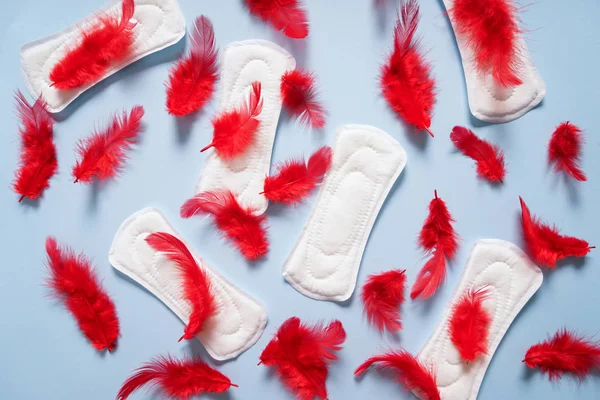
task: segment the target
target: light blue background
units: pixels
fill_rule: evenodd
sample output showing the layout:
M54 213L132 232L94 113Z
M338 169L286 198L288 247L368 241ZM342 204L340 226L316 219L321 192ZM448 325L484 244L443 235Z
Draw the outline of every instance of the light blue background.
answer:
M599 91L600 3L595 0L543 0L526 7L521 14L532 56L549 90L542 105L512 123L490 126L472 119L468 109L463 74L455 41L441 1L421 1L422 17L419 31L432 63L439 90L432 127L435 139L405 131L378 94L378 67L393 42L394 4L382 13L374 10L371 0L305 0L311 24L308 40L293 42L248 15L239 0L180 0L187 24L202 13L213 21L218 45L251 38L271 39L293 53L301 66L315 69L330 116L324 132L310 132L282 115L275 143L273 161L308 153L332 140L336 126L348 123L372 124L387 131L406 148L409 162L381 211L366 248L358 278L359 288L369 274L395 268L406 268L410 285L424 261L415 241L434 189L447 201L463 241L444 286L431 302L405 302L402 311L405 327L397 339L379 333L365 323L357 294L345 305L314 301L299 294L282 279L281 266L296 240L315 200L296 208L269 207L271 251L263 261L251 266L216 235L207 221L179 219L179 206L191 195L205 156L198 151L211 139L209 120L218 102L214 98L204 114L183 124L166 113L164 84L170 65L184 49L186 41L139 61L88 91L62 113L55 129L60 171L39 203L20 203L9 187L18 159L19 143L12 91L25 88L19 69L19 49L22 44L54 33L76 22L103 5L103 1L52 0L5 1L0 16L0 120L4 126L0 141L0 200L3 218L0 230L3 258L0 279L0 398L8 400L110 400L131 371L154 356L169 353L176 356L198 354L209 359L199 342L177 343L184 326L160 301L113 270L106 258L116 228L130 214L146 206L160 207L177 229L209 263L268 307L269 323L259 342L236 360L218 365L240 387L214 399L292 399L266 367L256 366L260 353L282 321L294 315L308 321L341 319L349 335L339 361L331 367L327 385L331 399L413 398L391 380L372 372L359 382L351 375L358 364L384 347L404 347L414 353L426 342L456 286L471 246L480 238L501 238L521 245L518 196L523 195L533 212L558 225L565 232L599 244L600 156L598 95ZM581 384L569 379L553 385L543 375L528 373L521 362L527 348L564 325L592 336L600 331L600 269L597 249L586 259L563 262L555 272L545 273L545 283L513 323L491 362L480 392L479 399L599 399L600 381L596 378ZM116 303L123 331L117 352L99 356L79 332L71 316L46 296L44 240L48 234L93 258L106 287ZM70 176L75 144L119 108L128 108L141 103L146 109L144 136L121 177L100 189L74 184ZM455 152L448 136L453 125L464 125L502 146L509 166L505 185L495 188L477 179L472 162ZM569 119L586 130L582 164L590 180L582 184L568 182L547 169L546 144L555 125ZM149 398L141 391L133 399Z

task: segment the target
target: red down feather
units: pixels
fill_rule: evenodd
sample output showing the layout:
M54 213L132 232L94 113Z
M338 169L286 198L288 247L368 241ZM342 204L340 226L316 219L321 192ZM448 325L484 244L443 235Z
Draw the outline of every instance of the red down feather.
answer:
M485 140L479 138L469 129L459 126L455 126L450 134L450 138L456 147L466 156L471 158L476 161L477 170L477 174L481 177L486 179L493 183L498 182L502 183L506 173L504 159L504 155L501 149L496 145L492 144Z
M478 356L486 354L488 350L489 330L492 319L488 312L483 305L484 300L489 296L488 288L484 286L476 290L470 289L463 294L453 308L449 324L449 334L452 342L458 351L462 360L468 363L474 361Z
M397 332L401 330L402 325L399 307L404 301L404 294L406 278L405 271L396 269L377 274L370 275L363 286L361 296L364 306L363 310L369 322L382 332L386 330L390 332Z
M581 169L579 165L583 140L582 130L575 125L568 122L564 122L559 125L553 133L549 143L548 154L549 161L553 166L554 172L564 171L575 180L582 181L586 181L587 179L585 174Z
M305 38L309 32L309 27L305 10L301 6L301 0L244 0L251 14L270 24L276 31L283 31L283 34L291 38Z
M313 73L301 70L288 71L282 76L280 88L283 106L291 116L299 119L302 124L309 124L314 128L320 128L325 125L326 111L317 98L318 95L315 86L315 78Z

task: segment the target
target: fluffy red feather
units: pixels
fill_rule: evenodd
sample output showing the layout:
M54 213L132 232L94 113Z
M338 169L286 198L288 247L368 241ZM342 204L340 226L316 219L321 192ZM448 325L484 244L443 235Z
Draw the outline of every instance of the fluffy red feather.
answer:
M484 286L476 290L467 290L459 299L453 309L449 324L449 330L450 338L463 360L468 363L473 361L480 355L487 354L489 330L492 319L488 312L483 305L484 300L489 296L488 288Z
M315 86L315 78L313 73L301 70L288 71L282 76L280 87L283 105L289 114L299 119L301 123L310 125L315 128L320 128L325 125L326 111L317 98L318 95Z
M19 203L26 197L33 200L38 199L49 186L49 180L56 173L58 166L55 146L53 140L53 122L47 110L45 101L41 97L31 106L20 91L16 91L15 98L17 105L17 111L19 115L21 124L19 130L21 141L21 150L19 167L15 174L15 179L12 185L14 192L21 195Z
M453 4L449 11L457 34L464 38L465 42L473 54L479 72L485 74L491 74L497 83L505 87L513 87L521 84L522 82L518 75L520 66L518 42L520 31L516 9L511 0L454 0Z
M283 34L291 38L305 38L309 32L309 27L306 12L301 6L300 0L245 0L247 6L251 14L270 24L276 31L283 31Z
M561 329L550 339L532 346L528 350L523 361L530 368L540 368L544 373L548 373L550 380L560 379L565 374L572 374L580 379L584 378L594 371L600 371L600 342L595 342L580 336L566 329Z
M202 330L207 319L211 317L216 311L216 302L213 295L210 280L205 270L200 267L191 253L183 242L171 234L164 232L155 232L146 237L146 242L155 250L164 253L167 258L175 263L181 275L183 283L183 296L189 303L191 307L191 312L188 323L184 331L184 335L179 340L185 339L188 340L193 338Z
M293 159L286 162L279 166L276 175L266 177L264 183L264 194L270 201L281 202L287 204L296 204L301 202L320 184L331 165L332 157L332 149L328 146L323 146L312 155L306 165L303 159L297 160Z
M72 171L75 182L80 182L90 183L95 179L102 181L115 177L122 169L127 158L126 152L136 143L141 129L141 120L144 115L144 108L140 106L134 106L129 115L124 111L120 118L118 112L108 127L104 131L96 132L84 140L78 141L77 152L80 157Z
M195 215L212 215L215 223L224 236L232 241L237 249L249 260L255 260L267 254L269 245L266 231L267 227L266 217L262 215L256 215L254 209L240 205L233 193L229 191L212 191L203 192L188 200L182 205L180 212L181 218L189 218Z
M252 83L252 89L246 102L242 102L241 108L223 112L215 117L212 121L214 130L212 142L201 150L201 153L214 146L217 155L223 159L230 159L246 152L248 148L254 141L260 125L259 115L262 111L263 105L263 100L261 97L261 84L259 81Z
M369 322L377 327L378 330L382 332L386 330L390 332L397 332L401 330L402 326L401 318L399 308L404 301L404 294L406 278L405 274L405 270L396 269L377 274L370 275L363 286L361 296L364 306L363 310L366 315Z
M435 89L435 81L431 76L431 69L429 64L425 59L418 42L414 37L419 19L419 6L416 0L400 0L400 15L395 27L394 38L394 50L381 68L380 87L383 95L389 105L396 114L418 130L425 130L432 136L430 129L431 123L431 115L436 98Z
M427 252L433 252L432 256L420 271L417 278L411 290L411 299L419 298L424 299L431 297L437 290L444 280L446 271L446 259L453 259L458 248L458 236L452 226L453 220L444 201L437 196L437 191L434 191L435 197L429 204L429 214L419 234L419 245Z
M117 395L117 400L125 400L134 392L144 386L158 389L161 394L169 398L180 400L186 400L203 393L221 393L226 391L231 387L238 387L238 385L231 383L230 379L201 360L190 358L179 360L175 359L170 356L161 356L152 360L136 370L134 374L124 382Z
M585 174L581 169L579 165L583 140L582 131L575 125L565 122L559 125L553 133L549 143L548 152L549 161L553 166L554 172L564 171L573 178L579 181L586 181L587 179Z
M503 182L506 172L505 168L504 155L501 149L496 145L492 144L485 140L479 138L469 129L459 126L455 126L450 134L450 138L456 147L466 156L471 158L476 161L477 169L477 174L481 177L493 182Z
M167 86L167 99L166 104L169 114L181 116L197 111L204 107L214 94L217 77L217 60L218 52L215 46L215 40L213 26L209 19L204 16L200 16L195 20L193 30L190 36L191 47L189 55L180 59L170 71Z
M120 18L110 15L103 14L98 16L91 27L81 32L82 38L76 46L68 51L60 61L52 68L49 78L55 88L62 90L73 89L96 81L107 71L110 66L126 58L132 51L134 39L133 30L136 24L129 21L133 16L135 7L134 0L123 0Z
M423 400L440 400L440 394L437 386L434 372L405 350L398 351L390 351L382 355L372 357L367 360L356 369L354 373L355 376L362 375L371 365L376 364L382 369L392 369L398 372L397 380L405 389L413 392Z
M528 208L522 198L520 198L522 213L521 218L523 233L527 249L534 260L539 264L554 269L558 260L571 256L580 257L587 255L594 246L590 246L587 241L573 237L561 235L556 227L545 224L538 218L532 216Z
M110 351L115 350L120 330L115 305L101 284L93 269L90 260L83 254L76 256L72 250L68 247L61 249L53 237L48 237L46 241L47 263L50 276L46 282L52 291L53 296L61 300L76 320L80 330L97 350L102 351L106 349Z
M337 319L326 326L319 324L312 326L305 325L295 316L285 321L281 326L275 336L268 344L260 356L260 363L270 367L274 367L281 380L300 400L311 400L315 397L327 399L326 379L328 372L328 364L333 360L337 359L335 352L339 351L346 337L343 325Z

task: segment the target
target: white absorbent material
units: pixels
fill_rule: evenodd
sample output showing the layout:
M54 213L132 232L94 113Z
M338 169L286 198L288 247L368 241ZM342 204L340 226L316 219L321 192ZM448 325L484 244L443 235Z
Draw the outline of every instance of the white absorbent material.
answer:
M28 91L36 98L41 95L48 104L49 111L53 113L60 112L82 93L99 82L117 72L128 65L150 54L177 43L185 34L185 21L176 0L135 0L135 13L131 21L135 21L133 50L129 57L111 66L101 78L95 82L70 90L59 90L52 87L49 77L51 70L63 57L69 49L76 47L81 37L81 30L91 25L99 13L121 15L121 0L113 0L110 4L77 24L51 36L28 43L22 46L20 53L21 68Z
M452 301L446 308L441 320L430 338L418 355L419 359L425 363L431 365L436 373L437 384L443 400L476 400L484 376L495 351L510 325L522 308L542 284L543 278L542 272L527 256L521 249L511 243L501 240L487 239L478 241L473 248ZM475 290L487 285L489 297L482 303L492 318L489 332L488 353L478 357L475 361L468 364L463 361L449 337L449 321L456 302L469 288Z
M196 193L209 190L228 189L237 195L237 199L242 205L254 208L257 214L262 214L267 210L268 202L264 194L260 194L263 190L264 179L269 173L273 143L282 106L280 90L281 77L286 71L295 69L296 61L286 50L271 42L263 40L248 40L229 44L223 51L220 84L220 111L238 108L247 97L253 82L260 81L262 85L262 96L264 103L262 111L258 117L260 125L255 141L245 153L230 160L222 160L211 150L196 187Z
M283 269L283 276L294 288L304 295L318 300L345 301L352 295L365 246L378 213L391 188L408 161L405 151L396 140L380 129L365 125L345 125L338 129L333 146L333 157L332 164L319 191L316 203L299 239L284 264Z
M187 324L191 310L189 304L183 297L180 275L174 263L150 247L144 239L152 232L167 232L183 240L159 211L152 208L146 208L134 214L125 220L116 233L109 254L109 260L112 266L137 282L161 300L183 321ZM254 344L260 337L267 323L267 312L263 305L236 287L194 252L190 246L186 243L199 265L207 271L217 305L217 313L208 319L203 329L197 336L211 356L217 360L226 360L236 357Z
M523 82L520 86L505 88L497 84L491 74L482 74L477 71L475 59L464 38L457 34L453 23L452 23L462 60L467 89L469 106L472 114L481 121L493 123L502 123L514 120L522 116L541 102L546 93L546 87L531 58L526 44L521 35L518 44L521 67L518 76ZM446 9L451 9L454 0L443 0Z

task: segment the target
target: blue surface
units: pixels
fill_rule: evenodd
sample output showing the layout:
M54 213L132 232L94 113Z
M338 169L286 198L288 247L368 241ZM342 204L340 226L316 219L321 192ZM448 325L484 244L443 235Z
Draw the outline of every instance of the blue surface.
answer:
M455 40L440 1L423 1L420 30L440 88L432 126L436 139L406 132L377 94L378 65L392 44L393 6L386 12L375 11L370 0L332 1L306 0L311 26L309 39L294 43L249 16L239 1L179 1L187 22L204 13L213 21L219 47L233 41L255 38L270 39L294 53L300 65L314 69L330 116L324 132L309 132L282 116L272 158L276 162L331 142L336 126L347 123L373 124L394 136L406 148L409 162L380 213L367 245L358 279L359 287L369 274L397 267L406 269L410 284L424 261L415 241L435 188L447 202L464 241L448 275L447 282L430 303L406 302L401 309L406 326L397 338L379 334L362 320L362 305L356 295L345 305L314 301L299 294L281 278L281 266L295 242L315 200L296 208L269 208L271 251L265 260L251 266L216 236L206 221L179 219L178 208L191 195L205 156L197 151L210 140L209 119L218 103L215 98L202 116L186 124L166 114L164 82L171 64L185 47L185 41L132 65L86 93L62 113L55 129L60 171L40 202L19 204L9 187L17 161L19 145L12 90L25 87L19 71L19 46L73 24L103 5L103 1L50 0L5 1L0 16L0 119L3 124L0 146L0 201L3 217L0 234L4 258L0 280L0 398L8 400L104 400L113 398L130 371L158 354L207 356L199 342L177 343L184 325L160 301L112 269L106 258L114 232L128 215L146 206L157 206L203 257L239 286L266 304L270 323L258 343L234 361L218 365L240 387L214 399L292 399L264 366L256 367L259 354L283 321L294 314L307 321L341 319L349 335L327 382L330 399L413 398L391 381L373 372L359 382L351 376L356 366L383 347L401 347L416 353L429 337L456 285L472 244L479 238L501 238L521 245L518 196L523 195L533 212L558 225L564 231L598 244L600 175L599 118L597 96L599 90L600 2L593 0L535 2L522 13L531 54L549 90L542 105L512 123L490 126L472 119L468 109L463 75ZM568 379L553 385L542 374L529 374L520 362L527 348L564 325L593 336L600 330L600 269L597 250L585 259L565 262L554 272L545 273L544 284L512 325L491 362L480 392L479 399L599 399L600 379L580 384ZM71 316L46 296L43 239L49 234L93 258L106 287L115 300L123 329L117 352L99 356L79 332ZM146 107L146 130L121 178L98 189L71 183L75 143L116 110L139 103ZM509 173L504 185L495 188L477 179L471 161L455 153L447 135L455 124L473 127L479 135L497 142L505 150ZM583 166L590 180L582 184L567 182L546 167L546 145L554 126L569 119L586 130ZM141 391L131 399L150 398Z

